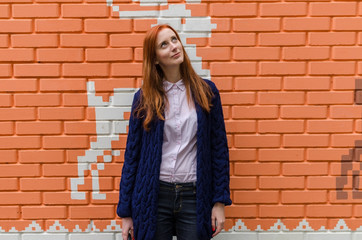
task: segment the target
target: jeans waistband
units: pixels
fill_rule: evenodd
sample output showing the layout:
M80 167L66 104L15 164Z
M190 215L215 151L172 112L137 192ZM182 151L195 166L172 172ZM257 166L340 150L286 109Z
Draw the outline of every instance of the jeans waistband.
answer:
M167 182L160 180L160 187L164 187L170 189L185 189L183 190L190 189L195 189L196 187L196 182L180 183L173 183Z

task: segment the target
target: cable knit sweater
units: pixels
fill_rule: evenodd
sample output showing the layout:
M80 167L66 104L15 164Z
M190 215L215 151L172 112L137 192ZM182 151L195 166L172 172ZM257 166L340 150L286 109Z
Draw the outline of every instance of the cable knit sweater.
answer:
M162 150L164 121L160 120L156 120L150 125L151 129L147 132L142 127L143 119L135 117L131 114L129 125L129 130L120 185L119 200L117 208L117 214L121 217L132 217L134 226L135 240L150 240L154 239L156 229L159 183L160 166L162 154ZM214 95L212 99L212 105L210 113L205 112L195 101L197 116L197 180L196 184L197 214L197 228L199 240L206 240L210 239L212 234L211 223L211 211L214 203L219 202L229 205L231 204L229 185L229 155L222 109L219 92L213 82L205 80L211 88ZM140 95L140 89L134 96L132 107L132 113L139 103Z

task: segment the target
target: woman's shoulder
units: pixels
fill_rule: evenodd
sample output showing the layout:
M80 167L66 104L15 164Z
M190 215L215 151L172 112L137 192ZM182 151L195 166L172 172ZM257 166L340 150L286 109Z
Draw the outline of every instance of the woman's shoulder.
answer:
M202 78L202 80L204 80L208 85L211 89L214 94L218 93L219 92L215 84L215 83L210 80Z

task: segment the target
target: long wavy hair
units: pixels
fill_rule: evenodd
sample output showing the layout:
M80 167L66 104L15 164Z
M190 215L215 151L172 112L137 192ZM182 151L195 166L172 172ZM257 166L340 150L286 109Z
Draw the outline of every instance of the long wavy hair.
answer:
M139 117L144 118L143 125L144 129L148 131L150 128L150 124L156 117L159 119L164 120L164 111L168 102L166 94L163 87L164 74L160 66L156 62L156 41L158 34L162 29L169 28L174 32L178 40L182 42L177 32L169 25L164 24L162 25L157 25L151 28L147 33L144 39L143 46L143 84L141 88L141 93L142 93L139 104L135 111L136 116ZM186 52L181 42L184 60L180 65L180 73L185 85L189 102L193 99L198 103L203 110L210 112L212 92L208 84L197 75L193 68Z

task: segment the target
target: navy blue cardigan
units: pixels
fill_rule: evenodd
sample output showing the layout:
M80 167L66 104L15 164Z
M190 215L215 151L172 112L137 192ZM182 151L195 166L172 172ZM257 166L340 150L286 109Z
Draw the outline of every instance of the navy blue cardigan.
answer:
M162 157L162 150L164 121L160 120L156 120L150 125L151 129L147 132L142 128L143 119L138 118L131 114L129 125L129 131L128 135L120 185L119 200L117 208L117 214L121 217L132 217L134 226L135 240L153 240L156 228L159 184L160 165ZM212 99L212 105L210 113L205 112L195 101L197 116L197 181L196 185L197 213L197 228L199 240L209 240L212 234L211 223L211 211L214 203L219 202L229 205L231 204L229 185L229 155L221 102L219 92L214 83L208 80L205 80L211 88L214 95ZM132 107L132 113L139 103L140 95L140 89L134 96Z

